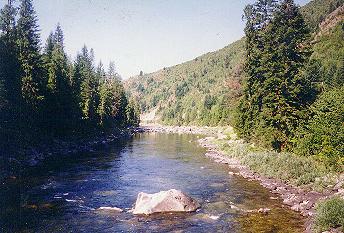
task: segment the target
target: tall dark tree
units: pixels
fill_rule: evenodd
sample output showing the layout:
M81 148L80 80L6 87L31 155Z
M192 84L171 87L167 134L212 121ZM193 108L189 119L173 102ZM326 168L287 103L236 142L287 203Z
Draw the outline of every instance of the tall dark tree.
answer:
M16 39L16 20L15 20L17 11L14 5L14 1L9 1L0 12L0 103L0 129L1 131L0 140L6 144L8 138L10 138L14 131L15 127L19 125L20 121L21 91L21 82L19 72L19 64L17 56Z
M140 112L139 107L135 102L133 99L130 99L127 106L126 107L126 123L128 126L132 126L135 127L139 126L140 116Z
M47 79L47 90L45 102L46 106L44 109L46 116L55 116L55 118L45 118L44 120L47 129L48 127L52 133L69 132L72 127L76 122L77 117L76 112L77 110L76 99L73 93L71 80L70 63L64 50L63 32L59 24L54 33L51 33L48 38L46 44L43 59L44 57Z
M21 68L22 95L25 102L27 103L29 108L33 109L37 109L39 104L43 98L43 94L44 80L42 76L41 58L40 51L40 42L39 27L37 23L37 18L36 13L33 7L32 0L21 0L18 23L17 28L17 39L18 55Z
M54 32L49 35L42 54L36 14L31 0L20 0L19 13L17 17L17 8L13 6L14 0L8 0L7 4L1 9L0 18L0 146L8 147L9 142L22 142L24 138L27 143L32 143L34 139L49 138L83 132L92 133L100 129L103 131L125 126L139 121L132 109L133 102L129 105L120 77L116 72L114 64L110 64L108 74L104 69L102 63L95 69L93 48L89 51L85 45L73 65L64 50L64 37L62 27L58 24Z
M258 1L256 5L248 7L245 13L248 21L245 30L247 38L246 46L247 48L246 67L247 79L244 92L245 94L240 106L239 127L243 127L242 134L248 138L265 145L271 146L275 149L280 150L287 146L288 141L299 123L306 118L306 111L308 106L314 99L314 91L309 80L305 79L301 72L309 56L309 52L307 48L308 30L300 13L298 7L294 4L293 0L285 0L276 5L273 1ZM270 6L274 4L270 7L266 7L266 2Z
M100 119L100 125L105 128L117 127L118 128L125 126L128 123L127 118L127 110L128 102L123 86L121 82L118 74L116 73L114 63L110 62L108 71L105 79L101 83L99 88L100 102L99 100L98 112Z
M294 132L299 123L306 119L306 111L310 104L314 99L316 91L312 89L311 84L301 73L309 57L310 53L307 44L309 37L309 31L299 10L292 0L284 0L277 8L272 20L265 33L267 40L267 50L263 60L265 68L265 80L263 86L264 90L262 99L263 105L261 117L263 121L261 127L269 130L261 136L266 138L272 143L274 148L281 149L286 146L286 144ZM267 138L266 133L270 134Z
M13 4L14 0L8 2L1 11L0 16L0 52L1 56L0 65L0 78L2 81L4 90L8 90L5 98L9 101L9 104L14 106L20 103L20 79L18 75L18 61L16 51L16 24L15 19L17 11Z
M245 45L246 51L246 58L244 68L247 77L244 83L244 94L239 104L236 122L236 127L239 135L251 140L254 136L253 127L258 124L259 119L259 115L262 109L262 100L263 96L262 85L265 81L263 64L263 55L266 48L267 41L264 33L268 24L271 23L273 13L277 5L277 0L258 0L255 4L246 6L244 13L244 17L246 21L245 33L246 37Z
M94 65L94 54L91 48L90 53L85 45L80 54L78 54L75 66L75 75L74 79L76 84L80 89L79 100L79 104L82 110L83 119L87 120L87 121L93 125L95 125L98 119L97 110L99 98L98 92L99 82L96 75Z

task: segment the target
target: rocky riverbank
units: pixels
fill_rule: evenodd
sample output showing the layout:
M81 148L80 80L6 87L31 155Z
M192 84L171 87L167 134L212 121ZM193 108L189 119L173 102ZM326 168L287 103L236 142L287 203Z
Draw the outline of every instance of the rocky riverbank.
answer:
M303 188L287 184L277 179L269 178L261 175L251 170L246 166L242 165L239 160L228 157L222 152L214 142L215 139L225 139L227 136L223 134L219 128L213 127L206 127L202 128L196 127L187 127L183 126L179 127L175 126L160 126L147 126L140 129L141 131L150 132L175 133L198 134L209 136L198 140L199 144L203 147L207 149L207 151L205 155L216 162L226 164L231 168L229 175L237 175L252 180L256 180L263 186L271 191L271 193L279 194L281 199L283 200L283 204L307 218L305 229L305 232L312 232L312 224L314 219L316 203L320 201L336 195L344 198L344 189L342 188L344 183L344 175L342 174L337 181L336 185L330 189L326 189L321 192L305 190ZM233 139L239 143L241 141ZM339 232L334 230L331 232Z
M326 189L321 192L305 190L303 188L287 184L286 183L276 179L266 177L251 170L246 166L243 166L237 159L230 158L217 149L217 146L213 143L214 137L207 137L199 140L201 146L207 149L207 153L205 155L210 158L219 163L227 164L233 171L229 172L229 175L238 175L250 180L257 180L261 185L270 190L271 193L278 194L283 201L283 204L295 211L300 212L300 214L307 218L305 229L305 232L312 232L312 228L315 214L315 207L318 202L334 196L339 196L344 197L344 189L341 188L344 180L343 174L336 185L331 189ZM334 230L330 232L341 232Z
M33 168L42 163L42 162L51 158L71 156L78 153L91 152L97 147L102 145L106 145L120 139L130 138L134 134L142 131L136 128L130 128L122 130L118 130L112 133L92 136L87 138L83 138L68 140L61 140L57 139L42 143L34 146L0 151L0 181L4 182L8 179L15 179L23 170Z
M155 125L150 125L144 126L137 128L137 131L142 132L148 132L165 133L169 133L188 134L194 134L212 136L221 136L218 132L218 128L216 127L206 127L186 126L166 126L154 124Z

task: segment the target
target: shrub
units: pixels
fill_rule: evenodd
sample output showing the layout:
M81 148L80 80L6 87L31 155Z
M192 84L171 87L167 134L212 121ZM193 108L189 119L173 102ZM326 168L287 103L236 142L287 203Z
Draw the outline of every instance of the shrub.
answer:
M312 107L313 116L306 125L302 126L298 129L297 135L295 140L296 144L294 151L300 155L315 155L322 161L331 167L334 167L338 170L342 170L344 149L344 88L341 88L336 88L323 93L314 104Z
M298 156L291 153L278 153L274 151L263 150L263 149L238 141L229 142L225 140L216 140L217 144L226 155L232 158L238 159L242 164L248 166L251 170L268 177L279 179L290 184L298 186L304 186L320 192L324 189L334 185L336 180L337 175L329 170L324 164L318 161L312 156L307 157L303 156Z
M317 232L321 232L331 229L329 228L334 228L343 227L344 225L344 200L339 197L335 197L324 201L320 203L316 206L315 230Z

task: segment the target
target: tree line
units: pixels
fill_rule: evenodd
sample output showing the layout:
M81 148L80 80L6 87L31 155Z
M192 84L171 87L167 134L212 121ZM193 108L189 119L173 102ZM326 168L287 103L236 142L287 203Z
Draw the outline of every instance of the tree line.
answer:
M39 135L55 137L101 131L106 131L131 126L137 126L139 122L139 111L135 103L126 96L120 77L116 72L114 63L110 63L108 71L104 71L103 63L95 64L94 51L84 46L78 54L74 61L67 56L65 49L63 32L60 25L51 33L42 48L39 30L38 19L31 0L21 0L17 5L14 0L10 0L1 10L0 16L0 128L2 140L24 139L36 137Z
M343 139L344 132L343 85L343 49L339 47L342 42L341 36L326 37L314 45L313 37L299 9L292 0L259 0L245 8L244 15L246 22L245 32L246 36L246 55L244 71L243 93L236 109L235 126L240 136L259 145L280 151L291 150L302 155L315 155L332 165L342 166L344 150ZM332 30L333 36L337 33L343 35L342 24ZM319 51L332 48L339 46L332 54L326 54L324 50L320 56Z

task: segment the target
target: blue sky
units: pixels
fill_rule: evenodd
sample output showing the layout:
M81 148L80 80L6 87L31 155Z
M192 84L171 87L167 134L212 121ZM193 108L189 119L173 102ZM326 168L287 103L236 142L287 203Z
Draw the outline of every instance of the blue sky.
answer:
M43 43L51 30L56 27L57 22L61 23L65 36L65 44L68 54L74 58L84 44L94 49L97 61L101 60L106 65L111 60L115 62L118 72L125 78L139 74L140 70L147 73L192 59L202 54L219 49L242 37L243 33L244 23L241 18L244 6L254 0L34 0L34 5L39 18L39 22ZM304 5L309 0L295 0L297 4ZM1 6L8 0L1 0Z

